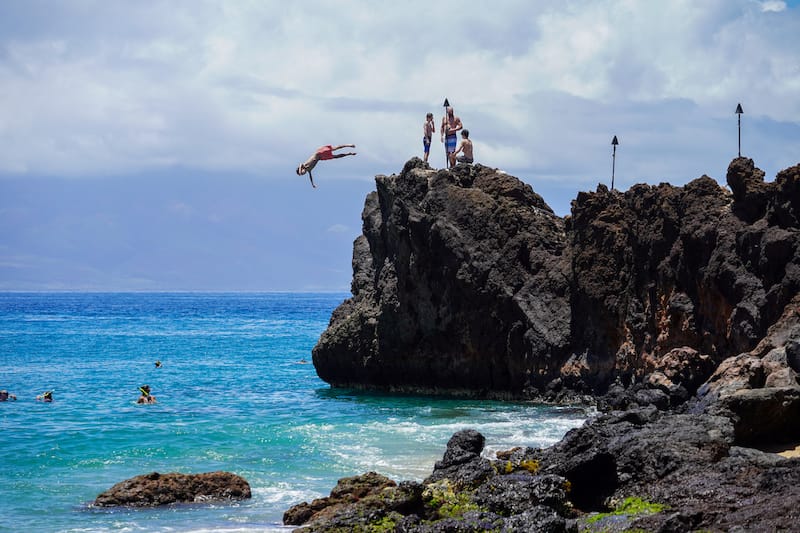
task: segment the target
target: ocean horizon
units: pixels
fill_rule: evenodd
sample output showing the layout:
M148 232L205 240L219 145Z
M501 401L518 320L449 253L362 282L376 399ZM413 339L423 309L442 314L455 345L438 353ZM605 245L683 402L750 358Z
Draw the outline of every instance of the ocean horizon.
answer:
M342 292L204 292L0 291L0 386L18 399L0 403L1 468L0 531L286 531L281 514L293 504L327 495L339 479L373 470L396 480L423 480L441 457L452 433L465 428L479 429L487 438L487 454L517 446L550 446L592 414L590 410L513 402L387 394L331 388L317 376L311 361L311 350L328 324L332 310L350 295ZM220 504L191 504L144 509L92 507L93 498L119 481L152 471L194 473L219 470L235 472L249 481L253 494L252 500ZM137 405L138 388L147 383L158 402L153 405ZM37 402L36 396L52 389L53 403Z

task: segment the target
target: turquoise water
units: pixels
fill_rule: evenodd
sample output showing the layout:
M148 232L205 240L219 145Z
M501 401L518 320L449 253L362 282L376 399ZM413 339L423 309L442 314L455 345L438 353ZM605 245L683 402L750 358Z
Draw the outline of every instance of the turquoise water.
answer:
M310 361L312 348L344 294L194 294L0 293L0 387L19 397L17 401L0 403L0 531L286 531L280 524L283 512L291 505L328 494L338 478L375 470L397 480L424 478L441 455L452 432L471 426L487 435L487 453L520 445L544 446L553 443L586 418L586 411L513 403L367 394L332 389L318 378ZM155 509L94 509L90 504L100 492L129 477L154 471L200 472L229 470L246 478L254 491L252 500L228 505L186 505ZM149 383L158 404L137 406L138 386ZM54 389L53 403L36 402L35 395Z

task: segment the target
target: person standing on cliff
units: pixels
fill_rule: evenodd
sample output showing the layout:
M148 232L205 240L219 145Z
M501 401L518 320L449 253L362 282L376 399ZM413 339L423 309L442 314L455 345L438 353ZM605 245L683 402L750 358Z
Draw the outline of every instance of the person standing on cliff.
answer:
M441 133L441 139L445 144L447 162L448 168L454 165L454 160L452 156L456 149L457 139L457 132L463 128L463 126L460 118L455 115L452 106L448 106L446 109L446 115L443 117Z
M357 154L355 152L351 152L339 154L333 154L334 151L347 147L355 148L355 144L345 144L336 146L326 145L319 148L310 156L308 160L297 167L296 172L299 176L308 173L312 187L316 188L311 171L320 160L338 159L347 156L353 156Z
M432 138L432 134L435 133L435 125L433 119L433 113L428 112L426 116L426 120L423 126L423 140L424 158L424 162L428 162L429 155Z

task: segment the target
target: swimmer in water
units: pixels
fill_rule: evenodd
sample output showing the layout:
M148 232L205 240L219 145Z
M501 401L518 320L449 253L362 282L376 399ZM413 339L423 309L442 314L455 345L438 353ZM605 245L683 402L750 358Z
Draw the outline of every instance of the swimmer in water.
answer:
M141 393L140 397L137 400L137 404L153 404L157 401L155 397L151 394L149 385L145 384L138 388Z
M38 395L36 398L37 401L48 402L52 402L53 400L53 391L47 391L42 394L43 395Z
M18 400L16 396L12 394L9 394L7 390L0 390L0 402L4 402L10 400L15 401L13 400Z

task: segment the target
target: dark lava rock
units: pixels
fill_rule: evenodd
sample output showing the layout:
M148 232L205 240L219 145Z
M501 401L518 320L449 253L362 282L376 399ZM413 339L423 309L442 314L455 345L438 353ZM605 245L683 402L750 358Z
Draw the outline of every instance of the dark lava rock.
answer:
M435 172L415 157L398 176L379 176L362 212L363 235L354 242L352 296L337 309L312 354L319 377L336 386L503 396L536 396L555 401L601 394L600 406L610 411L569 432L560 443L546 449L520 448L499 454L497 461L482 457L484 436L469 430L454 434L443 457L423 483L383 484L361 497L346 489L340 497L312 502L298 512L313 531L356 530L366 524L403 532L476 531L573 531L591 529L585 513L610 510L614 503L633 496L668 506L652 515L605 519L602 527L668 531L797 531L800 518L800 459L788 459L753 448L800 441L800 165L781 171L771 184L749 158L733 159L726 173L730 192L706 175L682 187L637 185L624 193L599 186L596 191L579 193L566 220L558 217L528 185L502 172L477 165Z
M399 485L392 480L374 472L370 472L365 474L341 479L328 497L317 499L310 503L304 502L292 507L284 513L283 522L287 525L303 525L299 530L307 533L331 531L355 531L365 524L382 521L399 522L404 516L417 516L424 515L423 500L423 485L413 481L403 481Z
M628 385L660 372L658 388L668 396L670 406L695 393L723 360L753 350L800 289L800 165L779 172L774 183L764 183L764 174L747 158L733 159L726 174L731 193L706 175L681 187L636 185L624 193L599 186L595 192L580 192L567 219L558 218L529 185L502 172L477 165L434 171L417 158L410 160L399 175L376 177L376 190L367 197L363 213L363 234L354 242L352 296L337 309L312 354L318 375L334 386L505 396L543 395L555 401L570 397L566 391L604 393L615 380ZM665 404L659 394L646 393L648 397L618 397L621 402ZM800 348L786 353L800 367Z
M441 461L437 462L433 474L422 483L403 482L398 486L395 482L374 472L340 480L330 496L294 506L284 514L284 524L304 526L299 531L310 533L349 531L398 531L419 533L497 531L523 531L561 532L568 530L566 519L560 513L569 513L568 486L565 478L551 474L536 474L538 464L525 461L530 459L531 449L520 449L508 453L500 468L480 456L485 438L476 430L463 430L452 436Z
M786 306L780 319L770 327L764 339L751 351L723 361L708 381L698 392L698 399L693 409L698 412L704 410L710 413L731 416L735 425L736 443L746 445L767 445L779 443L792 443L800 440L800 375L798 371L797 356L800 346L800 294Z
M577 533L577 529L573 526L568 526L567 520L550 507L542 506L535 506L519 514L510 517L505 521L504 526L501 530L504 533L514 533L518 532L535 533Z
M502 172L478 165L458 167L451 171L434 171L416 157L408 162L400 175L376 177L376 190L367 197L363 213L363 235L354 242L352 298L344 302L332 315L330 325L313 351L313 362L320 377L335 386L477 394L517 394L542 376L554 377L568 352L570 322L568 264L563 256L565 246L564 221L555 215L531 187Z
M314 501L315 514L302 531L315 532L351 531L452 532L495 531L530 531L555 532L644 530L649 531L796 531L800 513L800 461L735 445L734 426L730 418L705 414L673 414L651 407L602 415L569 432L561 442L547 449L519 448L500 453L495 461L482 460L492 465L485 475L471 477L471 483L458 483L456 479L470 477L466 472L476 466L476 454L484 439L473 431L460 432L453 438L437 471L447 468L452 476L419 483L405 482L397 486L385 478L369 473L368 490L350 489L336 490L339 497ZM590 511L609 511L613 503L632 496L665 506L660 512L606 518L594 526L588 520Z
M495 476L485 482L477 489L472 497L476 503L502 516L518 515L530 510L534 506L544 505L552 510L567 514L568 504L566 479L556 475L536 475L525 472L519 472L506 475Z
M485 439L482 434L474 430L468 429L455 433L448 442L446 450L442 460L437 462L431 475L424 480L424 484L429 484L446 479L460 489L474 487L494 473L491 463L480 455L484 447Z
M632 527L652 531L730 530L739 526L744 531L794 531L800 512L796 505L800 497L800 461L735 446L734 425L729 418L704 414L668 414L652 408L604 415L568 433L560 443L541 452L542 471L557 473L571 481L570 499L577 509L584 511L604 511L610 501L632 496L667 505L666 511L633 520Z
M596 193L580 193L572 205L572 216L566 227L572 259L571 281L573 374L593 378L610 374L627 380L659 369L674 383L693 393L725 358L753 349L800 288L800 253L798 225L789 225L797 214L796 205L783 190L795 190L799 167L782 172L782 185L763 183L763 173L747 158L734 159L727 172L733 195L705 175L681 187L636 185L623 194L600 187Z
M134 477L116 484L108 490L98 495L93 505L100 507L119 506L133 506L137 507L166 505L177 503L201 503L251 498L251 490L247 481L236 474L218 471L198 474L187 474L173 473L161 474L157 472Z
M679 469L687 449L708 464L722 464L705 456L724 457L731 446L766 446L800 440L800 165L784 170L769 184L751 159L737 158L730 163L726 176L730 191L705 175L682 187L637 185L624 193L599 186L595 192L581 192L573 202L571 216L561 220L525 183L502 172L477 165L435 172L417 158L409 161L399 175L376 177L376 190L367 197L363 214L363 235L354 243L352 296L337 309L312 354L318 374L331 385L486 396L538 396L553 401L567 401L583 394L604 395L598 404L604 409L637 409L602 428L631 426L632 446L626 451L587 444L587 456L556 461L564 467L550 472L566 477L573 485L572 501L579 507L604 509L606 499L644 476L654 482ZM458 490L472 490L491 479L497 466L479 455L483 442L452 444L425 483L447 480ZM661 423L657 411L680 410L686 418ZM676 525L710 520L702 514L672 517ZM674 433L687 436L677 445ZM601 478L597 487L584 481Z

